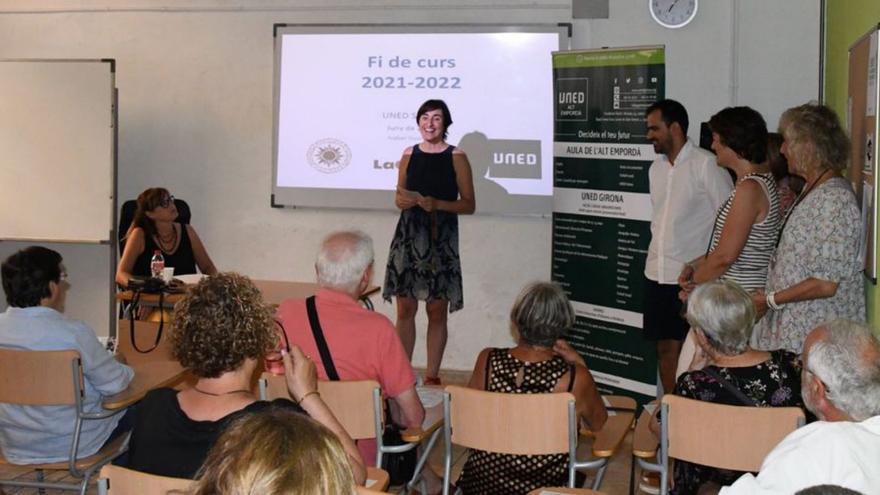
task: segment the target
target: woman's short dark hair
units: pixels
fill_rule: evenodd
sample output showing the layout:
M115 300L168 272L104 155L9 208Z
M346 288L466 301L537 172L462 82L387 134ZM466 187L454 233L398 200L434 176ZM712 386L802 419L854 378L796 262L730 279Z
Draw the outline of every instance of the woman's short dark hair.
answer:
M557 284L546 282L532 282L521 290L510 312L510 321L525 344L549 347L553 345L557 339L562 338L568 329L574 325L575 319L574 311L566 295Z
M761 164L766 160L768 135L766 122L759 112L747 106L727 107L711 117L709 123L712 132L717 133L722 144L728 147L745 160L755 164Z
M448 128L452 125L453 121L448 107L444 101L439 99L429 99L422 104L417 111L416 122L418 123L421 116L430 111L437 110L441 110L443 114L443 118L444 132L443 136L445 140L448 134Z
M8 305L14 307L28 307L39 306L42 299L51 296L49 282L60 282L62 257L58 252L41 246L31 246L13 254L5 260L0 268L2 275L2 283Z
M264 302L260 292L249 278L236 273L226 272L204 278L175 306L173 322L175 327L172 337L173 352L176 359L198 377L215 378L226 372L238 369L247 358L260 359L278 342L271 308Z
M136 202L137 206L132 222L132 227L139 227L143 229L146 235L152 235L156 234L155 222L145 214L157 208L170 194L167 189L159 187L145 189L138 197Z

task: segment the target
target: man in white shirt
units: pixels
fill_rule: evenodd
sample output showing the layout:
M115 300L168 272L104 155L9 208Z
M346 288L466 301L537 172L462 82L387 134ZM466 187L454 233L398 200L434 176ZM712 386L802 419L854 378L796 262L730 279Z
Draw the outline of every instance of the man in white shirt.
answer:
M706 252L717 209L726 200L732 189L732 181L728 173L717 165L714 155L696 146L687 138L688 113L678 101L662 100L651 105L646 111L647 137L658 155L649 168L650 195L653 210L651 225L652 238L648 250L645 269L644 318L644 331L646 338L657 341L657 355L660 378L665 392L672 392L675 382L675 371L680 351L689 327L681 315L682 304L679 298L678 277L685 263Z
M751 474L742 475L732 486L721 489L721 494L762 494L792 493L811 486L827 484L837 485L867 494L880 491L880 342L870 328L848 320L838 319L814 329L805 340L803 353L802 392L805 405L821 420L792 432L767 455L757 477Z

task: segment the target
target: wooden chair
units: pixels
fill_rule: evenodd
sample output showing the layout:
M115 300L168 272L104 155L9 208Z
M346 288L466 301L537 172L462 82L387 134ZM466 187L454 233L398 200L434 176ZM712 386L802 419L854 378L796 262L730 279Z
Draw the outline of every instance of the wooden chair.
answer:
M146 350L154 347L160 323L140 320L134 321L134 337L137 348L133 345L131 334L131 323L128 319L118 320L117 335L117 345L116 352L125 357L127 364L134 366L145 362L160 361L173 361L171 338L174 328L168 320L164 324L163 331L157 347L151 351L145 353L137 350Z
M668 394L661 401L661 434L658 453L658 464L641 463L645 469L659 471L661 475L660 494L668 494L669 464L670 458L678 459L718 468L741 471L759 471L764 458L784 437L805 423L804 411L796 407L767 407L733 406L701 401Z
M384 420L381 395L378 383L372 380L356 381L318 381L318 390L325 403L349 435L355 440L377 438L377 451L376 466L381 466L383 454L389 452L391 448L386 447L383 452L381 441ZM278 398L286 398L291 399L284 376L279 376L264 372L259 382L259 395L262 400L272 400ZM367 467L367 479L375 482L369 488L376 490L386 490L390 481L389 473L379 467Z
M542 495L550 493L556 493L570 495L602 495L602 493L591 489L584 489L561 487L546 487L544 488L540 488L532 491L527 495Z
M132 470L114 465L106 465L101 469L97 483L98 495L165 495L169 493L178 493L183 494L188 493L193 481L189 479L174 478L155 475Z
M77 455L83 421L106 419L125 410L90 413L84 411L83 369L79 353L73 350L57 351L29 351L0 349L0 402L32 406L68 406L74 408L76 417L70 427L72 439L67 462L18 465L0 456L0 463L12 466L24 466L37 472L37 481L13 479L0 481L0 486L5 486L78 491L83 495L92 475L127 449L128 435L124 435L111 442L94 455L82 458ZM44 471L56 471L67 470L69 474L80 481L76 483L48 482L43 477Z
M569 488L574 488L576 469L596 469L597 473L592 487L595 491L601 484L607 465L632 423L635 401L627 398L614 398L617 404L631 406L629 411L616 411L615 416L609 416L609 427L595 433L593 451L601 451L603 456L587 461L578 461L576 453L579 439L578 422L574 396L569 393L527 394L509 394L489 392L457 386L447 386L444 395L444 432L445 444L444 467L444 495L448 495L448 488L451 481L452 445L457 444L465 447L503 454L526 455L538 455L567 453L569 457Z
M387 494L390 492L373 490L373 489L360 486L356 486L356 491L357 495L376 495Z

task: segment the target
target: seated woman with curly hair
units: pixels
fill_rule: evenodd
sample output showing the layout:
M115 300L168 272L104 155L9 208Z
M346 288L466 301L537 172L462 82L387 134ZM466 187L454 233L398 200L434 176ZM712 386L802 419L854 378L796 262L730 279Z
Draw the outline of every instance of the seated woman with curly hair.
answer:
M221 273L199 282L175 308L173 342L174 357L199 379L193 387L181 391L165 388L152 391L138 404L130 446L127 467L140 471L169 477L192 478L204 461L208 452L229 422L248 414L276 408L307 414L333 432L344 446L354 479L361 484L365 477L364 465L356 446L318 394L315 365L295 346L284 357L285 373L289 390L296 403L286 399L277 399L271 402L258 401L251 389L252 377L267 352L275 346L277 339L271 309L262 299L260 292L247 277L233 273Z

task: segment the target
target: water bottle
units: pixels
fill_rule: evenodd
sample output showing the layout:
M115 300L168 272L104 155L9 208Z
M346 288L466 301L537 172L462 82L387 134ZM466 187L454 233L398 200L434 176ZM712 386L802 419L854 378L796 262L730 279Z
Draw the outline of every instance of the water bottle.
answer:
M151 276L154 278L161 278L162 276L165 265L165 261L163 256L160 250L156 249L151 259Z

